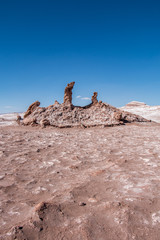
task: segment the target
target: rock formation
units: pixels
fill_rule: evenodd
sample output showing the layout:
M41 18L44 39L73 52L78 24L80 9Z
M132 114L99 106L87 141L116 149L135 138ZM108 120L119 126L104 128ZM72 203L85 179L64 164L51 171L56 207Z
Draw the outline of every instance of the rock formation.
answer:
M43 127L50 125L56 127L75 127L80 126L84 128L88 127L99 126L110 126L122 124L129 122L142 122L147 120L137 115L122 111L110 105L97 100L97 92L94 92L91 104L83 107L77 106L72 105L72 90L75 82L71 82L66 86L64 94L64 100L63 104L59 104L57 101L52 105L48 107L39 107L39 103L38 101L32 104L28 109L24 117L23 124L26 125L33 125L31 126L39 125Z
M50 123L48 119L45 118L41 120L40 123L41 127L43 128L50 125Z
M56 99L54 105L60 104L59 103Z
M92 104L94 105L98 103L97 97L98 93L96 92L94 92L92 98Z
M34 117L27 117L23 119L23 123L24 125L28 125L35 126L37 123L37 119ZM40 124L40 123L39 122L39 124Z
M24 118L28 117L40 104L40 103L41 102L37 101L33 103L29 106L29 107L27 111L24 116Z
M69 83L65 89L64 96L64 104L69 105L73 104L72 103L72 90L74 86L75 82L70 82L72 83Z
M22 118L20 115L17 115L17 117L16 121L18 124L19 125L20 125Z

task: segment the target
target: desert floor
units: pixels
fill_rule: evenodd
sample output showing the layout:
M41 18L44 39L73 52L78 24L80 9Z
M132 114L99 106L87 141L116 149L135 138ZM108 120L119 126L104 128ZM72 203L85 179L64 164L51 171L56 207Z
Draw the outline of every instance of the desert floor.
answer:
M92 128L84 129L78 128L66 129L29 127L13 126L0 127L0 223L0 239L36 240L40 239L51 240L131 240L156 240L160 239L160 125L155 123L140 123L106 128Z

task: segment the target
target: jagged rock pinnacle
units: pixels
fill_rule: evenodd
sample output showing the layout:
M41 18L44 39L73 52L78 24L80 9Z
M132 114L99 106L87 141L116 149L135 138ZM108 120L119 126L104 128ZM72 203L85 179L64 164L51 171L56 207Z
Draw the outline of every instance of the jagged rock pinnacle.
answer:
M64 104L69 105L73 104L72 103L72 90L74 86L75 82L72 82L66 85L68 86L65 88L64 97Z
M97 97L98 93L96 92L94 92L92 98L92 104L94 105L98 103Z

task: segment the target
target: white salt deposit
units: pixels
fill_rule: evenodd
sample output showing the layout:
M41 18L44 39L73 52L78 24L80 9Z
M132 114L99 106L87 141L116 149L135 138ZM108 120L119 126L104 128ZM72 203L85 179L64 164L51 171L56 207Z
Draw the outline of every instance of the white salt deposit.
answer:
M0 114L0 126L6 126L13 125L17 125L16 120L18 115L19 115L23 118L24 113L8 113L6 114Z
M146 103L135 101L133 101L129 103L123 107L120 108L120 110L122 110L135 114L139 115L149 120L150 120L160 123L160 105L155 106L151 106L144 104Z

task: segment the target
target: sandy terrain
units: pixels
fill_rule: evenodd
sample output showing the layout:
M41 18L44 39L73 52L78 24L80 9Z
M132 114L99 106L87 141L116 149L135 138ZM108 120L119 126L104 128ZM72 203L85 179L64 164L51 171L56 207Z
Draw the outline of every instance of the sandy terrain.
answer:
M82 128L63 129L51 128L41 129L37 127L18 127L14 126L0 127L0 159L1 163L0 174L0 239L36 240L40 239L51 240L142 240L158 240L160 235L160 144L160 125L153 123L138 123L115 127L80 129Z
M123 107L120 108L120 110L128 111L128 112L139 115L149 120L150 120L160 123L160 107L159 105L155 106L150 106L142 102L133 101L129 103Z

